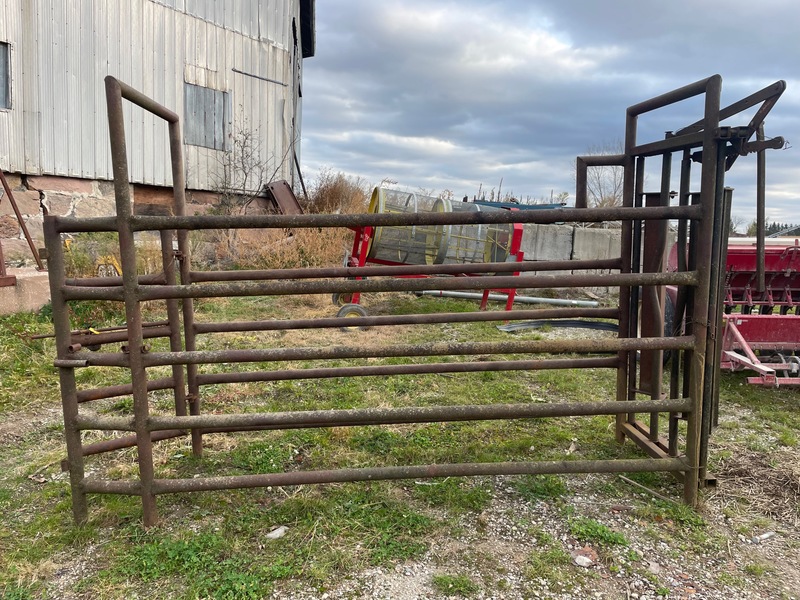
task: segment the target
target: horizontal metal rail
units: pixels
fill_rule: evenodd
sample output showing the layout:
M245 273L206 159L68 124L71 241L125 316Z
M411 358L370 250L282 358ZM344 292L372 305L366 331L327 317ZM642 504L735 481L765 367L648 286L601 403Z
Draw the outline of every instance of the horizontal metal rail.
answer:
M122 286L122 276L116 276L114 277L95 277L73 278L66 278L64 284L68 286L103 287ZM138 275L138 281L139 285L162 285L167 283L166 278L162 272L157 274Z
M83 456L89 456L132 447L136 445L136 435L128 435L92 443L82 447L82 452ZM188 435L188 432L179 430L165 430L152 433L150 437L153 442L171 439Z
M414 265L385 265L358 267L316 268L220 271L192 271L191 275L193 283L206 282L217 282L251 280L280 280L386 276L393 277L428 275L455 275L485 273L542 272L557 270L566 270L575 271L592 269L611 270L619 270L622 261L618 259L503 262L462 264Z
M721 86L721 77L718 75L714 75L705 78L636 104L629 107L626 112L628 116L636 116L659 109L678 102L706 93L709 86L715 84Z
M256 282L250 281L150 287L138 287L135 291L139 301L161 300L175 298L205 298L225 296L239 297L270 295L317 294L367 292L419 291L438 289L449 290L497 289L514 288L539 289L569 287L593 287L655 285L697 285L697 274L693 271L684 272L587 274L571 275L542 275L521 280L513 276L453 278L397 279L283 281ZM66 300L123 300L123 287L87 287L65 286L62 291Z
M118 385L77 391L76 396L78 403L130 395L133 393L132 384L121 384ZM172 377L166 378L155 379L147 381L147 392L174 388L175 383Z
M347 327L363 327L455 323L468 323L543 319L578 318L618 320L619 308L566 308L564 309L543 309L500 311L489 311L458 313L441 313L394 315L385 315L362 317L349 317L346 323ZM201 323L195 323L194 331L199 334L234 332L276 331L297 329L342 328L343 322L339 316L330 318L310 319Z
M488 322L535 319L564 319L580 317L595 319L618 319L618 309L573 308L564 310L552 309L456 313L440 313L362 317L350 317L345 325L340 317L312 319L281 320L195 324L194 331L199 334L234 332L279 331L309 329L352 328L362 328L386 326L449 323L465 323ZM128 333L124 328L110 331L95 333L73 333L70 351L74 353L82 348L124 342L128 341ZM163 338L171 335L167 326L143 327L143 339Z
M619 358L606 358L530 360L433 363L344 367L312 368L307 369L199 374L197 378L198 385L313 379L348 377L362 377L454 373L499 372L523 370L530 371L552 369L618 368Z
M345 277L375 277L379 276L400 277L406 275L460 275L478 273L497 273L538 272L558 270L568 270L573 271L594 269L603 270L619 270L621 262L619 258L613 259L584 260L501 262L487 263L432 265L387 265L356 267L306 268L261 270L210 271L192 271L190 275L193 282L218 282L223 281L309 279ZM122 285L122 277L92 277L88 278L68 278L64 281L66 286L100 287L116 287ZM139 285L162 285L166 283L164 274L139 276Z
M694 148L702 146L704 138L704 134L700 132L698 133L685 135L667 138L668 139L653 142L634 147L632 150L636 155L644 157L660 155L669 152L676 152L681 150Z
M261 215L226 216L220 215L168 216L131 216L128 223L133 231L229 229L285 229L327 227L403 226L426 225L522 223L550 224L568 222L598 222L628 220L671 220L684 219L697 220L703 218L703 208L699 205L684 206L650 207L624 207L573 209L568 208L531 211L486 211L447 213L374 213L350 214ZM54 226L59 233L117 231L118 219L111 217L101 217L82 219L71 217L54 217Z
M660 400L641 400L625 402L612 401L575 403L548 403L504 404L386 408L376 408L231 414L213 414L182 416L149 416L146 428L150 431L223 427L233 428L259 426L280 429L296 426L313 428L418 423L445 421L465 421L582 416L614 415L623 412L675 412L689 410L692 404L688 398ZM77 418L76 425L81 430L135 431L134 418L85 415Z
M551 340L535 340L500 342L465 342L414 344L400 344L382 347L372 346L340 346L203 351L145 352L141 356L144 367L150 367L183 364L264 362L411 357L496 354L531 354L600 353L642 350L685 350L693 348L694 340L692 336L669 337ZM103 353L77 352L72 360L91 366L128 367L128 355L124 353Z
M153 479L152 492L158 494L312 484L444 477L541 474L616 473L627 472L684 472L688 467L686 462L679 458L659 459L575 460L530 462L475 463L440 464L310 471L252 475L182 479ZM112 481L87 478L83 484L84 492L129 495L141 495L141 485L139 481Z
M84 346L91 346L124 342L128 340L128 331L123 329L123 330L104 332L95 334L91 333L85 333L77 334L72 337L72 343ZM158 327L143 327L142 334L143 339L147 339L169 337L170 333L170 326L162 326Z

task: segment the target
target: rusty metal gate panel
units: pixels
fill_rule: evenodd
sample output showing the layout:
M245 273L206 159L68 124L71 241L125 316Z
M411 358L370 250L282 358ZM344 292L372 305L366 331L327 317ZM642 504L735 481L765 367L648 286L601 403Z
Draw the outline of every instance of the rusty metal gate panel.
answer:
M140 495L145 526L157 522L156 496L167 493L314 483L465 475L669 471L683 481L683 499L693 506L704 480L710 423L716 400L716 328L719 321L719 238L725 232L730 194L724 190L724 172L738 155L759 149L749 139L783 88L783 81L720 111L721 78L717 75L628 108L624 154L610 157L579 157L576 208L530 211L332 215L186 216L181 131L177 115L112 77L105 78L117 207L117 216L85 219L49 216L44 220L53 308L74 519L87 520L87 494L101 493ZM566 417L580 415L616 415L616 438L633 440L648 456L636 459L544 461L415 465L191 478L157 478L154 473L153 443L190 433L194 455L203 453L203 436L216 432L477 420ZM212 297L474 289L517 286L516 272L539 272L526 285L533 288L612 286L619 288L619 304L608 308L560 308L352 317L346 322L353 327L587 317L617 320L620 334L616 339L403 344L198 351L197 336L223 332L339 328L342 319L329 318L221 323L195 323L194 299ZM621 256L610 260L479 263L469 266L475 278L397 279L398 275L454 273L461 265L414 265L200 272L192 263L188 235L193 230L266 228L271 229L524 223L546 224L567 221L589 223L622 222ZM229 414L202 414L202 386L227 383L340 377L580 368L603 368L616 370L616 396L600 402L481 404ZM173 215L132 215L122 105L123 98L168 121L174 186ZM119 235L122 277L67 279L61 235L68 233L112 231ZM126 329L102 333L102 343L126 341L121 351L87 352L72 334L67 302L105 300L125 303ZM637 116L700 94L706 99L703 119L658 141L640 144L636 134ZM298 368L214 373L200 370L205 365L380 357L440 357L439 362ZM624 167L624 203L620 208L586 208L586 170L604 163ZM85 456L135 445L140 473L136 479L111 480L85 474ZM685 316L674 331L638 330L640 297L648 314L663 316L662 286L678 286L678 314ZM679 238L689 245L677 272L665 272L661 260L642 262L642 224L647 224L645 254L664 254L664 224L677 221ZM159 231L162 250L163 274L138 276L134 235L142 231ZM130 372L130 384L79 390L75 370L90 367L120 367ZM133 396L133 413L120 417L95 415L79 409L81 403L121 396ZM662 178L658 193L644 198L644 160L662 156ZM148 394L155 390L174 390L174 415L152 415ZM720 128L718 122L760 102L765 106L745 128ZM167 321L144 324L140 304L154 300L166 302ZM682 155L678 202L670 198L671 155ZM87 429L128 434L84 446L80 434ZM661 391L661 352L674 356L668 393ZM169 338L169 352L150 352L144 340L156 337ZM689 190L691 161L700 163L700 190ZM171 376L150 380L147 368L170 365ZM491 360L451 362L451 358L477 355ZM659 427L660 416L667 415L666 438ZM678 436L678 421L687 421L686 434ZM638 419L639 414L650 415L647 425Z

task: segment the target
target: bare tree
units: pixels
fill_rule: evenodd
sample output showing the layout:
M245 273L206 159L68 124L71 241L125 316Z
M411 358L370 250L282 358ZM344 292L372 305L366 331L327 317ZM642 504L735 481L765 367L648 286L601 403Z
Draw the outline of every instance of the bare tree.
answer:
M603 166L599 167L588 167L587 172L587 191L589 206L594 207L613 207L622 205L624 170L622 166ZM589 156L622 154L624 150L622 142L618 140L614 142L589 147L585 154Z
M250 129L246 123L239 123L236 128L232 137L232 147L219 156L219 166L213 189L218 193L218 202L214 208L214 213L227 215L240 214L262 191L267 182L268 161L262 158L261 141L258 129Z
M262 146L262 136L259 128L251 126L247 118L243 117L235 124L230 147L218 156L218 168L215 175L213 189L219 198L209 213L221 215L233 215L244 214L255 198L263 196L266 185L272 182L286 162L287 157L293 146L289 145L283 156L278 157L264 152ZM239 230L232 229L219 233L216 242L223 245L227 256L235 258Z
M729 225L729 234L739 233L739 230L744 227L746 229L748 224L747 220L744 216L740 215L731 215Z

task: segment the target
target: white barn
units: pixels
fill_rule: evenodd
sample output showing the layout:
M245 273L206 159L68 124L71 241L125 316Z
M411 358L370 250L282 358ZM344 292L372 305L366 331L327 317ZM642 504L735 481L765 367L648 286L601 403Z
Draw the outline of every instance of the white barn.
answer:
M223 154L234 149L235 136L242 130L255 138L259 161L270 166L270 175L295 183L295 154L299 155L302 88L302 60L315 54L314 0L0 0L0 168L7 174L34 234L41 219L40 209L81 216L102 212L112 176L103 78L109 73L181 115L184 135L187 183L189 190L214 191ZM131 179L135 183L134 196L159 196L161 187L172 186L166 124L129 103L125 106ZM8 203L0 200L0 220L9 216Z

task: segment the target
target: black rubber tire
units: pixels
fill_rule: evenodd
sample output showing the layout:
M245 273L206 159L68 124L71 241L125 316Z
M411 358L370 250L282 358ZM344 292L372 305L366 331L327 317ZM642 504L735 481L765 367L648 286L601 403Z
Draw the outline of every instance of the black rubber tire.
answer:
M675 311L675 306L669 294L665 294L664 321L663 328L664 337L672 337L673 333L672 328L674 327ZM671 358L672 352L671 350L663 350L662 363L665 367ZM636 360L639 361L640 357L640 352L636 350ZM639 326L639 333L641 336L641 323ZM638 315L641 317L641 308Z
M357 304L346 304L341 307L336 316L342 318L359 317L364 317L368 316L367 310ZM340 329L345 332L361 331L365 331L370 328L366 326L342 326Z
M341 307L352 303L353 293L332 293L332 303L336 306Z

